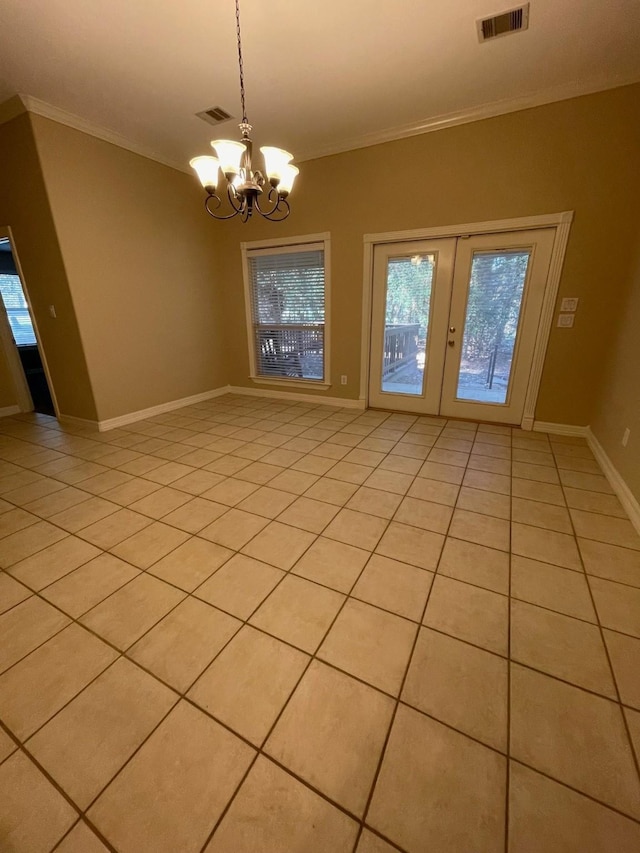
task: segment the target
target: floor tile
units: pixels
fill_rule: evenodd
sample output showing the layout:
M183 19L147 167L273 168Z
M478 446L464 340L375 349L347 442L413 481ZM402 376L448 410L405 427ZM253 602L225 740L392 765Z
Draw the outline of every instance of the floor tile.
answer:
M199 851L241 780L253 757L253 750L210 718L185 702L181 702L162 723L89 811L89 817L122 853L167 853Z
M162 522L192 534L196 534L228 511L227 506L200 497L196 497L164 516Z
M268 519L236 509L230 509L227 513L202 530L200 536L228 548L239 550L245 545L269 523Z
M200 600L189 597L183 601L133 646L128 653L135 661L181 693L185 692L242 625L240 621Z
M417 853L426 849L441 850L450 853L502 853L504 841L504 807L506 776L506 761L500 755L418 712L400 705L391 733L367 818L369 824L406 850Z
M492 492L504 495L509 495L511 490L511 478L505 475L471 469L467 469L463 481L463 486L465 487Z
M387 526L386 520L375 516L345 508L340 511L324 531L324 536L356 547L372 551L376 546Z
M49 518L52 523L65 530L74 533L100 520L117 511L121 508L118 504L99 497L93 497Z
M511 658L522 663L615 700L616 694L606 653L599 628L594 625L520 601L511 601Z
M19 508L12 508L8 511L4 512L0 516L0 538L6 537L40 521L38 516Z
M413 475L382 469L376 469L366 479L366 485L367 487L402 495L406 494L414 479ZM335 468L330 474L333 475Z
M626 519L627 515L618 498L614 495L605 494L597 492L593 492L565 487L564 492L567 504L571 508L576 509L613 516Z
M156 563L149 569L149 573L188 592L192 591L208 578L233 555L232 551L214 543L196 537L192 537Z
M158 579L142 573L82 616L80 622L121 650L125 650L139 638L183 599L185 594L174 587Z
M261 755L253 767L205 853L255 853L258 849L276 853L351 853L357 833L357 823Z
M110 554L102 554L68 574L42 591L42 596L72 617L77 618L100 602L139 574L139 570Z
M64 539L68 534L48 522L41 521L12 534L0 540L0 567L6 569L27 558Z
M4 792L0 804L0 822L2 826L2 844L7 853L48 853L77 819L78 815L72 807L28 758L21 752L15 754L0 766L0 789Z
M44 723L113 662L118 655L114 650L79 626L71 624L10 669L0 676L0 716L5 724L23 741Z
M338 506L343 506L353 495L359 489L358 484L354 484L337 480L333 480L327 477L322 477L309 488L305 493L305 497L329 503Z
M560 482L559 476L555 468L522 462L512 461L512 476L523 479L527 479L539 482L555 484Z
M638 663L640 659L640 640L604 628L603 632L609 655L622 702L633 707L640 709L640 679L638 675Z
M579 549L587 574L618 582L640 587L640 555L637 551L586 539L578 538Z
M392 715L393 700L354 679L318 662L313 662L309 668L290 700L266 745L266 752L336 802L358 815L363 813Z
M376 548L376 552L384 556L414 565L424 569L434 570L436 568L444 540L444 536L395 522L391 522L387 528Z
M281 490L293 494L300 495L306 492L318 479L317 475L289 469L284 471L272 480L270 482L270 486L275 489Z
M188 697L235 731L257 745L261 745L301 676L309 660L307 655L280 641L249 626L245 626L216 658L189 691Z
M0 617L0 635L2 639L0 646L0 673L28 654L67 625L70 620L58 610L39 598L34 596L18 604Z
M238 504L238 509L251 513L273 519L282 512L296 500L295 496L289 493L265 486L258 489Z
M496 549L505 551L509 551L509 522L503 519L455 508L448 534L453 537Z
M580 571L582 567L575 539L573 536L549 530L542 531L538 527L512 522L511 547L512 553L525 557Z
M160 489L160 484L137 477L128 482L115 487L103 493L103 497L107 500L123 506L127 506L143 498Z
M512 762L510 776L509 832L511 853L566 853L573 850L582 853L610 853L613 849L618 853L635 853L640 846L640 825L580 794L516 762Z
M292 569L293 574L312 580L342 592L348 593L362 570L369 557L369 552L351 545L339 542L320 536L315 541Z
M95 834L85 824L80 821L73 828L65 837L59 846L55 848L55 853L108 853L108 850Z
M142 569L148 568L182 543L188 538L188 534L160 522L153 522L147 527L110 549L113 554Z
M501 751L506 752L507 740L508 662L493 654L427 628L421 628L402 694L403 701L453 727Z
M366 828L361 835L360 840L356 849L356 853L396 853L397 848L392 846Z
M151 519L129 509L120 509L120 510L93 524L79 531L77 536L103 549L108 549L123 541L151 524Z
M619 706L606 699L512 663L511 676L511 756L635 818L640 817L640 785Z
M597 474L586 473L566 470L561 470L560 475L561 481L564 486L609 494L613 494L613 490L608 481L605 477Z
M425 625L499 654L506 655L508 648L508 599L502 595L445 577L436 576L423 621Z
M408 663L417 629L415 624L365 603L349 599L341 611L317 653L319 658L392 695L398 695Z
M451 507L438 503L423 500L407 496L403 500L394 517L395 521L446 535L453 512Z
M0 572L0 614L29 597L32 593L32 591L4 572Z
M352 591L354 597L413 620L421 619L433 577L432 573L404 563L375 554L370 559Z
M310 653L315 652L324 637L343 602L344 596L334 591L294 576L288 576L278 586L254 614L249 621L254 625L299 648Z
M194 592L197 597L241 619L247 619L264 600L284 576L282 571L272 566L244 555L236 554L229 560Z
M243 553L268 563L284 570L289 570L315 540L316 535L276 521L272 521L262 530L242 549Z
M401 496L390 492L363 486L352 497L347 504L348 509L366 513L384 519L391 519L402 500Z
M577 536L640 551L640 536L628 519L617 518L572 508L571 515Z
M67 537L37 553L13 565L9 571L14 577L32 589L39 591L75 569L101 554L99 549L77 537L67 535Z
M438 573L504 594L509 594L509 555L505 552L474 543L453 538L447 536L438 567Z
M581 573L523 557L513 555L511 562L511 593L514 598L570 616L592 622L597 621L589 590L585 576Z
M600 622L605 627L640 638L640 589L627 586L598 578L590 577L589 583Z
M51 775L82 809L90 803L140 745L176 701L177 695L138 667L122 658L108 669L29 740L28 747L36 759Z
M452 507L455 505L458 495L460 487L456 484L442 482L421 477L417 477L412 484L407 494L411 497Z
M509 496L495 492L488 492L485 490L470 488L469 486L463 486L460 490L459 496L457 502L457 508L487 515L509 520L511 511L510 500Z
M514 497L512 501L512 517L513 521L555 531L562 533L573 534L570 516L567 510L563 507L551 504Z
M562 488L558 485L538 482L514 477L512 481L512 493L514 497L548 503L563 507L566 505Z
M427 460L421 467L418 473L419 477L456 485L461 485L465 474L464 469L460 467L449 465L434 461Z

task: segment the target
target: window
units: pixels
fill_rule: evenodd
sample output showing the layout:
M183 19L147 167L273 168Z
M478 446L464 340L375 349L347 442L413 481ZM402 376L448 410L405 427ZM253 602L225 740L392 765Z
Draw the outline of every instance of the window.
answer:
M296 242L284 240L284 245L242 244L243 251L250 355L253 379L266 381L272 380L324 384L328 374L326 352L328 347L326 323L328 284L327 266L329 238L322 235L322 239L299 238Z
M36 345L36 339L31 319L19 276L15 274L8 274L0 273L0 293L6 309L9 322L16 345L23 346Z

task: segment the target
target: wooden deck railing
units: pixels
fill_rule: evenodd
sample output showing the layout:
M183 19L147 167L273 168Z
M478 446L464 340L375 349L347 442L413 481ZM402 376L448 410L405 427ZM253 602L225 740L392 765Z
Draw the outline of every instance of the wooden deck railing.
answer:
M385 327L383 376L387 376L414 358L418 350L418 342L420 331L420 324L407 324L403 325L390 325Z

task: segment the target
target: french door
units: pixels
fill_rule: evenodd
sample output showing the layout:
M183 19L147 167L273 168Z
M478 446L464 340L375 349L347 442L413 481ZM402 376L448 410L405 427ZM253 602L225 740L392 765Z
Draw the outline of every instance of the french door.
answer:
M374 251L369 400L371 406L411 412L519 425L522 418L554 240L555 229L544 229L376 245Z

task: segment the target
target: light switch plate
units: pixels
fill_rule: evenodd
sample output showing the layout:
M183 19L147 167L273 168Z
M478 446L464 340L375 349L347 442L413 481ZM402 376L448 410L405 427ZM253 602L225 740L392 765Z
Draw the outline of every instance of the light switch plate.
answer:
M572 328L574 324L574 317L576 316L572 313L562 313L558 315L557 326L563 328Z
M564 297L561 302L560 310L564 312L575 312L577 309L579 300L578 298Z

